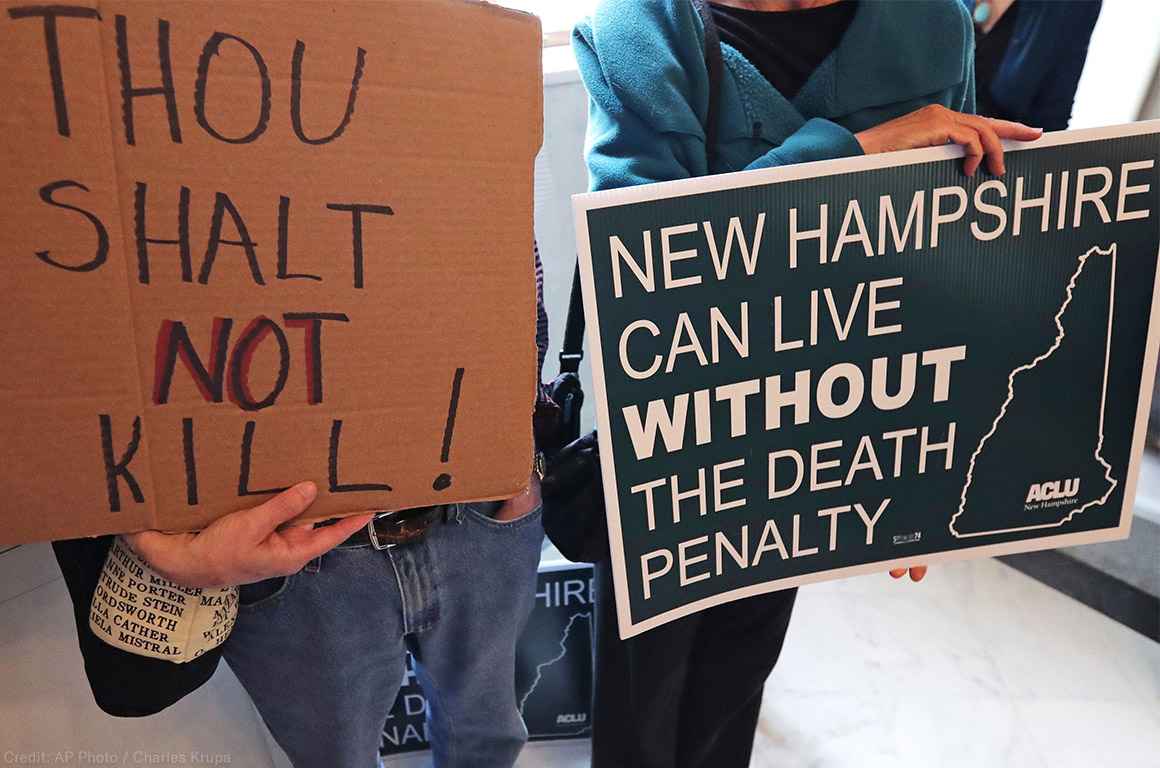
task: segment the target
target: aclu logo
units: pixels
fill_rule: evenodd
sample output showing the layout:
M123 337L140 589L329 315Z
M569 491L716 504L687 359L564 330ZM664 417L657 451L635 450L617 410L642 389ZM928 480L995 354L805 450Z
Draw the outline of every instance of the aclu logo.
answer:
M581 725L586 723L588 718L588 713L569 713L567 714L558 714L556 720L556 725Z
M1031 484L1027 493L1025 503L1043 502L1068 499L1073 498L1079 495L1080 479L1078 477L1064 480L1057 480Z

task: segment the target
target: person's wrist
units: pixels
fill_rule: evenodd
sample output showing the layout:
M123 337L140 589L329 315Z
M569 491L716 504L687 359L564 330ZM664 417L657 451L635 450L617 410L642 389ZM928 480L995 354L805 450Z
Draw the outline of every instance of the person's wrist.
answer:
M245 581L237 575L228 573L224 569L208 566L199 573L191 574L191 580L195 580L198 582L197 586L204 588L218 588L235 585Z
M854 137L861 147L864 154L873 154L879 152L879 145L877 137L876 128L872 128L854 133Z
M134 546L130 543L130 547L141 560L155 573L168 581L183 587L191 588L210 586L204 583L207 579L187 568L173 567L174 564L161 561L147 547Z
M209 563L199 563L188 568L163 571L154 568L162 576L172 582L188 588L199 588L208 589L229 586L228 580L225 573L219 570Z
M245 581L221 559L221 554L208 547L201 551L195 546L182 573L174 573L165 577L184 586L212 589L233 586Z

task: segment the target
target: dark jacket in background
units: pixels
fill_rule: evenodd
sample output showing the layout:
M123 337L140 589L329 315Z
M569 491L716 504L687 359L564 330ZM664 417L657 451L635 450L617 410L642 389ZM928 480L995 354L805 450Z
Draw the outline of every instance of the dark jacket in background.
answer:
M1090 39L1101 8L1101 0L1017 0L1007 13L1016 15L1008 44L994 75L985 81L986 74L979 70L976 86L980 114L1019 121L1048 130L1063 130L1068 127L1078 83L1085 63ZM962 0L969 11L974 8L974 0Z

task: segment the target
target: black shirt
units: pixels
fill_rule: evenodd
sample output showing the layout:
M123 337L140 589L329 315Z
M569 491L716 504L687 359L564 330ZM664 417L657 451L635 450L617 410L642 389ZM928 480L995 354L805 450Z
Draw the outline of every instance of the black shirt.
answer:
M842 0L833 4L807 9L780 11L759 11L710 4L721 42L736 48L786 99L792 99L819 65L838 45L852 20L857 7L856 0Z

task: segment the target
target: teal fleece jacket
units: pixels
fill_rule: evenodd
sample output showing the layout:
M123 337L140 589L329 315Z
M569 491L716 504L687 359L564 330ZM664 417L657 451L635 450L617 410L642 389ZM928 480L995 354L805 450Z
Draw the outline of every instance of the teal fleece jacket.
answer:
M573 33L573 48L590 98L585 155L593 191L732 171L770 167L863 154L854 133L934 103L959 111L974 112L973 26L960 0L862 0L839 45L821 64L793 99L786 99L735 48L722 43L723 70L719 96L718 135L713 165L709 165L704 126L708 105L708 76L704 58L704 28L690 0L604 0L591 18L579 23Z

